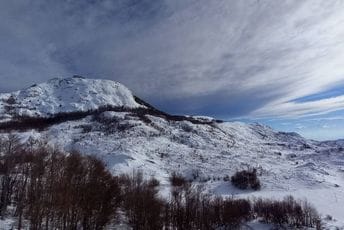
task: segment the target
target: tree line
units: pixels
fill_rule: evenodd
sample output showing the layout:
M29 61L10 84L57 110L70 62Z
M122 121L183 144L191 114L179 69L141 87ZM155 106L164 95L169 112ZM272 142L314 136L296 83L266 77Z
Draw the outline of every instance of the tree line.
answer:
M43 130L53 125L58 124L69 121L79 120L89 116L97 117L100 114L107 111L120 112L127 112L139 118L145 123L149 123L151 122L147 115L150 115L162 118L169 121L188 121L194 124L201 124L214 126L215 123L222 123L223 121L219 120L215 120L211 121L199 119L192 117L180 115L172 115L161 111L156 109L148 104L142 104L142 100L135 97L139 104L147 106L147 108L141 107L134 108L130 108L123 106L115 106L109 105L101 106L96 109L92 109L84 111L65 112L61 112L53 114L47 114L47 116L36 116L18 115L15 110L17 105L12 101L16 99L10 97L5 103L6 103L5 107L4 107L7 113L12 115L12 119L4 122L0 122L0 132L22 131L31 130L29 129Z
M281 226L304 226L320 228L321 222L315 209L308 203L288 197L283 200L255 199L256 200L215 197L203 192L200 186L194 185L176 174L171 174L171 191L168 199L163 199L159 194L159 181L154 178L144 178L142 172L113 176L102 161L93 156L83 155L75 151L68 153L49 147L43 142L30 139L24 144L13 134L0 141L0 214L2 218L15 217L15 229L104 229L118 221L126 222L132 229L158 229L236 229L251 220L257 219Z

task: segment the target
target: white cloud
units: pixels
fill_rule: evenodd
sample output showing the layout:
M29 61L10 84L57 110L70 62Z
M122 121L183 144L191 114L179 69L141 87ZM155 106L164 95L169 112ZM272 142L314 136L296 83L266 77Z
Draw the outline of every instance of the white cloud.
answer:
M310 121L333 121L344 120L344 117L342 116L331 116L327 117L320 117L307 119Z
M254 115L259 116L271 116L288 117L311 116L319 115L324 113L338 110L342 110L344 107L344 96L334 97L325 99L321 99L316 101L304 102L303 103L289 102L277 104L270 104L253 112Z
M244 1L230 0L209 1L205 0L149 1L133 4L129 1L101 1L97 3L87 3L88 1L46 1L29 2L17 0L0 3L0 28L6 36L0 42L0 80L6 83L8 89L21 88L32 82L50 78L56 75L76 73L119 80L139 94L153 101L178 101L183 108L196 108L205 111L213 105L214 114L230 115L234 110L236 115L256 117L267 116L286 116L290 117L324 113L344 108L343 96L303 103L289 102L297 98L327 90L344 83L344 8L344 1L338 0L325 1L321 0L271 0L267 1L251 0Z

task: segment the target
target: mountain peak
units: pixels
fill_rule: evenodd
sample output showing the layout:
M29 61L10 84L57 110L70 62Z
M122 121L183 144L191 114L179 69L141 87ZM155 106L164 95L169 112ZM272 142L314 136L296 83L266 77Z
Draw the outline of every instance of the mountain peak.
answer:
M17 91L12 93L0 94L0 114L2 114L1 120L11 119L14 116L47 117L59 113L82 111L94 110L104 106L122 107L129 108L133 108L144 107L135 101L135 98L130 90L123 85L117 82L109 80L94 79L90 79L79 76L74 76L70 78L55 78L43 83L33 85L25 89Z

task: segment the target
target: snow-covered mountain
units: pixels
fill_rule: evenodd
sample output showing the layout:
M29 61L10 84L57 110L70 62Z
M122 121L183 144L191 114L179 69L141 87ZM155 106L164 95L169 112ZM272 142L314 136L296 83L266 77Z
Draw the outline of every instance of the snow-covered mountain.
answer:
M115 174L141 169L149 176L156 176L161 182L161 194L164 195L169 188L168 177L173 172L179 172L196 183L204 184L206 189L213 194L222 195L281 197L290 194L300 198L306 198L317 207L323 215L329 214L338 220L334 225L344 225L344 146L343 141L320 142L306 139L295 133L278 132L264 125L235 122L224 122L205 117L175 116L159 111L135 96L124 86L114 81L86 79L79 77L64 79L55 79L12 93L0 94L0 128L3 133L11 131L18 133L25 141L28 137L39 138L47 138L49 142L68 150L76 149L85 154L93 154L104 160L111 171ZM240 191L233 187L224 179L239 170L250 167L257 168L262 184L262 191Z
M76 75L73 78L62 79L56 78L44 83L32 85L28 88L12 93L0 95L0 112L1 114L0 121L9 120L15 116L46 117L59 113L70 112L94 110L105 105L110 106L131 108L144 107L136 102L130 90L119 83L113 81L107 80L85 79Z

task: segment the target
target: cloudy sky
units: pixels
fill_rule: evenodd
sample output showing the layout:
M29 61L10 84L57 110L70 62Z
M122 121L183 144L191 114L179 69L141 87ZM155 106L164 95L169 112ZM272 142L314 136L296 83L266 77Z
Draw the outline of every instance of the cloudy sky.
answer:
M344 1L340 0L178 0L17 0L7 1L3 0L0 5L0 92L8 92L55 77L66 77L76 74L88 77L112 79L123 83L137 94L159 108L169 112L208 115L227 120L260 121L281 130L296 131L310 138L321 139L344 138Z

